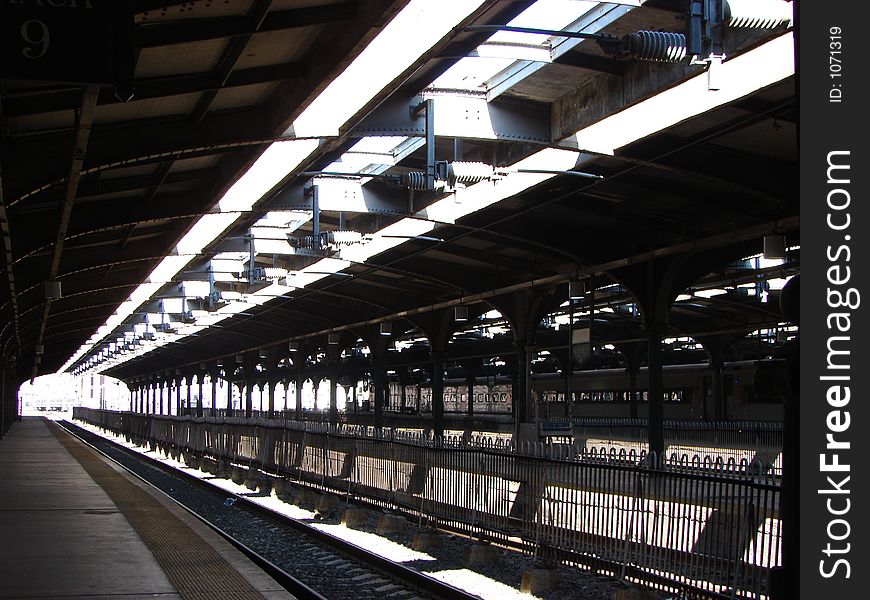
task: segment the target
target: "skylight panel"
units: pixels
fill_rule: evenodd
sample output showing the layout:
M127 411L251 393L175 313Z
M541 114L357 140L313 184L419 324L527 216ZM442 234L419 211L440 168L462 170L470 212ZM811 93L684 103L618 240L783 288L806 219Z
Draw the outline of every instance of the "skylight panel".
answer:
M571 0L539 0L508 23L512 26L542 29L561 30L598 5L598 2ZM489 41L536 44L545 44L550 40L547 35L501 31L494 34Z
M185 293L189 297L206 297L210 291L210 284L206 281L185 280L182 283Z
M405 136L369 136L363 138L356 143L336 161L324 169L326 172L345 173L370 173L377 174L384 171L406 156L403 150L411 139Z
M286 141L273 143L257 160L230 188L219 202L220 212L248 211L270 190L276 185L295 167L318 147L319 142L315 139Z
M197 222L179 242L176 247L176 253L183 255L195 255L200 253L204 247L229 227L238 217L238 213L212 213L201 216Z
M548 51L551 45L551 37L547 35L502 31L493 34L487 42L478 47L474 55L461 59L443 74L432 84L434 88L476 91L486 91L490 80L516 63L518 58L526 58L528 53L519 47L517 57L503 56L511 51L510 44L538 46ZM560 30L572 24L589 11L597 6L598 2L571 0L539 0L507 24L511 26ZM541 57L549 61L549 52Z
M271 211L257 221L253 226L254 228L267 227L279 227L289 229L292 231L297 229L310 220L312 215L310 211L286 211L281 210L277 211Z
M543 29L554 29L593 34L599 32L638 6L640 2L624 0L615 2L572 2L568 0L564 12L556 11L549 15L543 15L540 21L532 19L527 23L518 20L521 15L510 25ZM508 67L490 77L483 86L489 101L495 98L542 68L547 63L530 60L522 60L519 56L520 60L513 61ZM587 40L555 36L549 39L549 46L551 62ZM566 23L562 17L568 14L569 4L577 7L574 19Z
M367 153L392 154L394 149L406 140L407 136L367 136L358 141L350 150L354 152Z

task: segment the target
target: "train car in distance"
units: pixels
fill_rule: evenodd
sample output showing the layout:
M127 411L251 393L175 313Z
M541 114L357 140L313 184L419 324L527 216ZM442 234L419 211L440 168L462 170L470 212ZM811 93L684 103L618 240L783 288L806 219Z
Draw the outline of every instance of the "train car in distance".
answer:
M665 366L664 371L665 419L768 420L781 420L784 398L788 392L786 368L783 360L727 362L723 367L721 378L722 391L720 408L715 406L713 370L709 365L701 364ZM577 371L571 379L571 417L632 417L632 379L625 369L601 369L593 371ZM509 379L500 377L485 384L476 384L473 389L473 414L508 415L512 413L512 388ZM532 397L538 404L538 414L555 417L569 416L565 399L565 379L560 375L534 375L531 383ZM401 383L391 382L384 411L411 414L431 413L432 388L428 385L406 385L403 406ZM446 413L468 414L468 388L464 381L446 380L444 390L444 409ZM637 404L636 417L647 417L648 385L646 368L641 368L636 376L634 386ZM362 411L372 410L373 400L372 396L361 403Z

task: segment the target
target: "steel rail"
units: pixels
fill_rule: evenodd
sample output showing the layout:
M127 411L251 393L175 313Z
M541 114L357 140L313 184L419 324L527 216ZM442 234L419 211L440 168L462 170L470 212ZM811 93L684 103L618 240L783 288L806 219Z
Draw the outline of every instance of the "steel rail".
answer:
M183 504L143 477L106 453L83 437L79 432L87 431L68 422L55 422L60 427L66 432L100 455L163 496L216 532L240 551L284 588L298 597L302 600L329 600L306 585L232 536L216 525ZM150 457L139 456L146 463L167 470L165 466ZM121 446L116 444L105 438L100 439L121 450L126 450ZM186 475L178 471L173 471L173 475Z
M83 429L67 421L60 423L70 433L149 485L152 484L82 438L75 430L99 437L102 441L142 462L215 494L232 497L251 511L277 521L329 547L390 576L437 598L464 600L479 600L479 597L398 563L389 560L368 550L319 530L304 523L271 510L247 498L168 466L154 458L139 453L135 453L113 441ZM326 600L324 597L238 541L186 507L180 506L220 533L256 562L263 561L262 568L293 593L312 600ZM300 585L301 593L285 585L282 578L291 586ZM276 571L277 577L271 573L272 568Z

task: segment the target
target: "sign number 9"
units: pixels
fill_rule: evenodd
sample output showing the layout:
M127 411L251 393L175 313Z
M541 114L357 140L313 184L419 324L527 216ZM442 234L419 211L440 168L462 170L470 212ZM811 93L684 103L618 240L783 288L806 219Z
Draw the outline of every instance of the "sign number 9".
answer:
M29 59L37 59L41 58L48 52L50 37L48 28L44 22L37 20L28 20L22 24L20 31L21 37L25 43L30 46L22 49L22 54Z

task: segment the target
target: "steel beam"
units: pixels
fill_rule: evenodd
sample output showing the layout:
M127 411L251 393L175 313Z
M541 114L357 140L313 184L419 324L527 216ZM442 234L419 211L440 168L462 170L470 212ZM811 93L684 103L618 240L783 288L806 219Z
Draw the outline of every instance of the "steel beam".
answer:
M197 124L184 117L173 117L136 121L128 126L94 127L89 141L88 156L83 165L83 174L145 162L162 162L171 158L182 158L190 155L213 154L264 144L274 139L268 124L268 116L261 107L210 114L202 123ZM18 175L16 189L6 189L7 208L64 180L66 173L57 166L52 170L49 165L62 164L64 157L63 149L69 142L70 131L64 131L12 139L8 141L10 168L15 168Z
M310 185L318 188L320 210L349 213L365 213L404 216L408 215L407 190L380 185L363 185L361 178L343 177L318 177L312 180L304 181L296 180L274 196L266 205L268 210L288 210L313 211L313 197L308 191Z
M146 48L191 43L231 37L248 35L258 32L273 32L327 24L353 19L356 13L357 2L343 2L336 4L332 4L270 12L263 20L259 28L251 20L249 16L216 18L191 22L181 21L139 24L135 33L135 47Z
M620 111L633 103L653 97L660 92L703 72L704 67L684 61L676 64L635 61L626 64L623 76L620 81L609 78L591 78L573 91L556 100L552 105L553 139L561 140L602 119ZM740 30L726 33L726 51L728 55L737 54L741 50L770 37L770 30Z
M549 107L545 104L513 101L501 101L487 102L486 96L482 94L443 92L433 91L424 93L423 99L434 101L435 136L469 139L511 141L524 143L547 144L551 143ZM426 135L426 120L424 115L415 115L411 109L420 104L421 98L417 96L409 98L396 95L386 101L349 132L350 136L386 135L422 137Z
M299 62L287 62L279 64L262 66L234 71L224 78L219 78L211 73L197 73L140 79L135 82L134 95L131 102L197 93L215 92L224 89L288 80L302 76L306 71L304 64ZM72 110L76 108L79 96L77 91L64 88L58 89L49 89L40 88L18 91L10 91L5 101L7 116L12 117L35 115L43 113ZM98 99L98 106L117 104L121 102L111 90L102 90Z
M49 272L45 281L57 280L60 269L60 263L73 206L75 199L82 168L87 150L99 89L98 85L90 85L83 89L80 112L77 116L77 129L72 151L72 157L67 178L67 184L61 211ZM45 328L50 315L51 299L47 298L44 305L44 309L36 344L42 346ZM38 366L34 364L34 373L38 372Z

